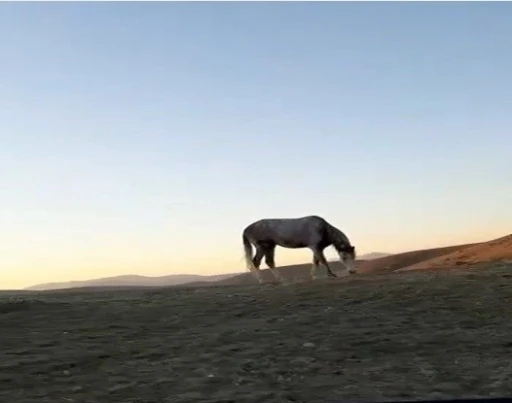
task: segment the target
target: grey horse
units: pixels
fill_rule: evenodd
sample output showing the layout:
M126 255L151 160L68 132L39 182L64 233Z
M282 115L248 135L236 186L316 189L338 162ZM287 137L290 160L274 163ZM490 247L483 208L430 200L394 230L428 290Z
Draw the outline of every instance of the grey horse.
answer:
M276 245L286 248L310 248L313 253L313 266L311 272L312 279L316 279L316 271L320 265L325 267L329 277L337 277L331 270L323 252L325 248L332 245L338 253L341 262L350 274L355 274L355 248L351 244L347 236L341 231L327 222L324 218L315 215L296 218L284 218L262 219L252 223L245 228L242 235L247 268L251 271L258 281L262 283L260 268L261 260L265 256L265 262L277 280L282 283L285 279L277 272L274 258ZM256 249L256 254L252 257L252 244Z

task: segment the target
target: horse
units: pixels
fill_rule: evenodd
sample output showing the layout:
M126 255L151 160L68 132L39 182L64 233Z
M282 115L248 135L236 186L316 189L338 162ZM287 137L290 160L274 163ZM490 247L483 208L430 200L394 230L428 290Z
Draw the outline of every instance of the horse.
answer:
M313 253L313 266L311 270L311 277L315 281L317 269L321 265L325 267L329 277L337 277L332 271L323 253L324 249L332 245L336 250L344 267L349 274L356 274L355 263L356 253L347 236L320 216L313 215L297 218L267 218L256 221L247 226L243 231L242 236L246 265L261 285L262 281L260 269L261 260L265 257L265 262L268 267L278 282L284 282L284 278L277 272L274 258L276 246L293 249L302 248L309 248ZM256 250L254 257L252 255L252 244Z

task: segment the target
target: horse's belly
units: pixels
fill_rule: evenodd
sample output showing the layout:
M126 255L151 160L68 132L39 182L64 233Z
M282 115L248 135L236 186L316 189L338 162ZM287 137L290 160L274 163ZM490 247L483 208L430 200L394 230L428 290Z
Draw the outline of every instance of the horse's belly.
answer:
M297 248L302 248L307 247L307 244L303 243L305 242L300 242L289 240L283 240L279 242L278 245L282 247L294 249Z

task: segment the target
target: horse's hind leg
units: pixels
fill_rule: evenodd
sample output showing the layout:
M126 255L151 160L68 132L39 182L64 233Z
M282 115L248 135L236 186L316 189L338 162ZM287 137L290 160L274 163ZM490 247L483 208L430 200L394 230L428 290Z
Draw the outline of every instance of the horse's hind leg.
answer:
M265 250L265 262L276 279L277 281L282 283L286 281L285 280L284 277L280 274L276 268L275 262L274 257L275 259L275 245L274 247L270 247Z
M319 266L319 262L317 256L316 258L316 254L314 254L312 267L311 270L311 277L314 281L316 279L317 271Z
M253 274L257 279L260 284L264 282L261 276L260 265L261 265L261 261L264 255L264 250L261 248L257 246L256 249L256 253L252 261L252 265L251 270Z
M261 261L265 253L263 249L259 247L256 248L256 253L253 259L253 264L255 268L259 269L261 264Z

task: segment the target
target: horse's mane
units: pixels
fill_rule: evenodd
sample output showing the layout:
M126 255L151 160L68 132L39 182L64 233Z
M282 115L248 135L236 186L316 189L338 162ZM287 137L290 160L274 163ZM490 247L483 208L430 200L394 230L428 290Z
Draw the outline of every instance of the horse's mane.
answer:
M338 241L345 246L351 246L351 244L348 238L342 231L330 224L328 224L327 228L329 233L333 239L334 240Z

